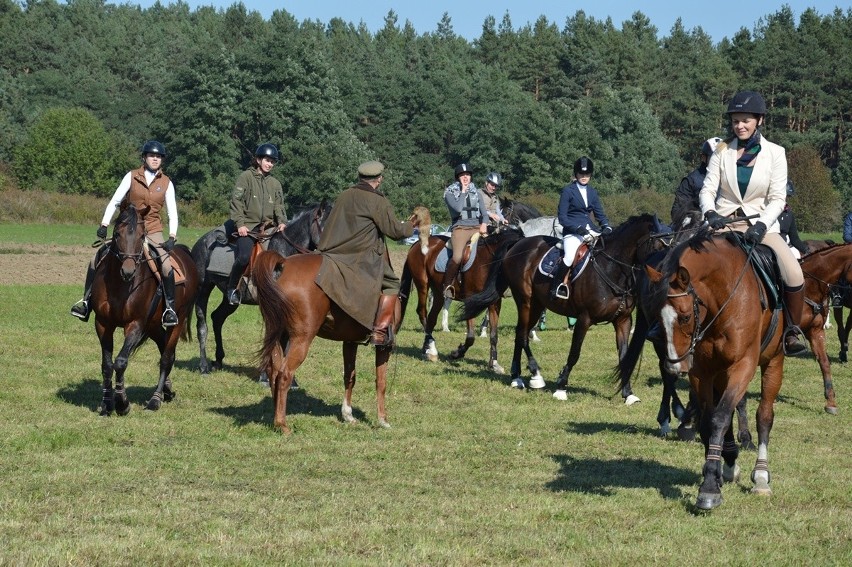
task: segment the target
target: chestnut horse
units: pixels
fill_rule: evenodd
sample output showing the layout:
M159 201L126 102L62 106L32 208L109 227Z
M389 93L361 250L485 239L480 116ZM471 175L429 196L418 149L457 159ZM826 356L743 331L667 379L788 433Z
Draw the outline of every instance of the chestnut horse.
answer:
M171 263L183 272L184 281L175 286L175 310L178 316L178 325L164 329L160 323L164 305L160 286L143 253L144 234L142 215L132 204L121 211L114 224L112 240L107 253L96 269L92 293L92 308L95 315L95 327L102 349L103 396L100 414L106 416L116 413L123 416L131 410L125 389L125 373L130 355L149 337L156 343L160 351L159 380L155 391L145 408L152 410L159 409L163 400L170 401L176 396L169 376L174 363L176 345L180 337L186 341L189 337L189 323L192 308L199 283L197 272L187 247L179 244L170 253ZM117 327L124 327L125 341L118 355L113 361L114 332ZM115 373L115 389L111 380Z
M754 494L770 494L768 460L768 441L774 418L774 403L782 384L784 359L782 340L784 325L783 316L768 299L771 295L750 265L749 256L741 246L738 233L714 237L708 229L702 229L688 241L677 246L664 258L659 271L650 266L646 268L650 279L647 313L658 321L667 347L667 360L673 372L688 369L691 385L699 404L701 437L705 448L705 462L696 505L700 509L713 509L722 503L721 483L734 481L739 478L738 446L734 439L732 418L735 407L743 398L757 368L761 368L761 398L757 412L758 454L752 477ZM619 374L622 387L628 384L638 358L632 348L619 363Z
M555 238L543 236L525 238L511 248L499 264L494 264L482 292L466 299L462 317L475 317L510 288L517 307L518 314L511 371L512 385L518 388L526 387L521 376L521 355L525 352L532 377L528 385L533 388L544 388L545 382L529 345L530 332L546 309L578 319L572 335L570 351L566 362L559 375L554 396L558 399L566 400L569 375L579 358L582 345L588 330L592 324L611 323L615 329L617 350L621 358L628 343L636 290L635 272L656 244L651 233L659 232L661 225L654 215L645 214L632 217L617 227L611 235L601 237L591 249L587 267L572 283L568 299L550 299L551 278L542 274L538 268L541 259L559 241ZM627 385L621 393L627 404L639 401Z
M401 278L400 295L403 313L406 309L412 281L417 291L417 313L425 334L422 351L425 360L438 361L438 353L433 334L440 312L444 306L442 282L444 274L436 270L436 260L446 249L447 237L430 236L425 246L419 241L410 248ZM523 238L523 234L517 227L510 226L478 240L475 258L469 268L459 272L461 280L455 300L462 300L482 290L492 265L499 263L506 251ZM499 373L504 372L497 361L497 336L501 299L497 297L482 309L488 308L490 351L488 368ZM475 330L476 322L471 316L467 320L465 341L449 354L450 359L461 359L475 342L476 335ZM432 305L427 314L428 297L430 290L433 298Z

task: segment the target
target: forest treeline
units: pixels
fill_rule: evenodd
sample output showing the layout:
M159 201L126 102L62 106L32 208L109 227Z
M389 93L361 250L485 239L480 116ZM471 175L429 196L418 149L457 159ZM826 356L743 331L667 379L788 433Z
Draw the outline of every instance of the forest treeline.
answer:
M787 148L791 177L799 189L792 201L802 230L827 231L838 227L844 210L852 208L852 8L823 15L810 9L797 18L787 5L715 44L701 28L685 29L679 19L663 36L641 11L619 25L578 12L557 23L541 17L533 25L514 27L509 13L465 26L482 25L478 38L470 42L458 34L448 13L432 32L420 34L390 11L378 32L342 20L298 22L284 9L266 19L237 2L226 9L191 8L183 2L146 8L97 0L0 0L0 178L21 188L109 196L126 170L138 163L141 141L152 138L164 141L170 154L166 166L183 200L199 202L206 212L225 212L233 182L258 143L278 144L284 157L274 171L283 184L291 208L335 195L352 180L359 161L377 158L387 165L384 188L400 214L421 203L443 216L442 189L451 179L453 165L465 160L475 168L477 184L493 169L505 176L504 193L553 214L559 189L571 179L573 161L583 153L596 161L595 183L615 221L639 212L655 211L666 221L675 186L696 165L700 143L709 136L729 136L723 112L730 97L739 89L760 90L769 103L766 136Z

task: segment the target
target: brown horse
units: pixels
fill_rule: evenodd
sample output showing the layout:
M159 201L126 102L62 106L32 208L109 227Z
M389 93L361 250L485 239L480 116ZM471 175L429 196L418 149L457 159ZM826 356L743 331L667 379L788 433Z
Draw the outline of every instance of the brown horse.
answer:
M783 316L767 299L771 295L756 275L736 235L714 237L704 228L690 240L675 247L662 262L659 270L647 266L650 283L646 312L659 322L667 347L667 361L675 372L685 369L687 359L691 361L688 369L691 385L700 406L700 430L705 449L705 462L696 505L700 509L713 509L722 503L721 483L735 481L739 475L737 460L739 449L733 435L732 418L735 407L745 394L758 366L761 370L761 398L757 412L758 454L752 477L754 493L770 494L768 462L768 443L774 417L773 405L783 380L784 353L782 348ZM627 384L638 360L632 348L618 364L622 387Z
M601 238L593 248L586 268L572 283L568 299L550 299L551 280L538 269L540 261L557 242L555 238L540 236L525 238L511 248L500 263L493 266L482 292L466 300L462 317L475 317L510 288L517 307L518 314L511 371L512 387L525 388L521 373L521 355L525 352L532 377L529 383L530 388L544 388L545 382L529 345L530 332L546 309L577 319L567 360L559 375L554 396L562 400L567 399L567 388L570 372L579 359L581 348L588 330L592 324L611 323L616 330L616 345L621 358L627 345L631 326L631 314L635 303L636 283L635 270L658 243L651 235L660 231L661 226L655 216L646 214L632 217L622 224L610 235ZM622 394L627 404L639 401L628 385Z
M180 337L186 341L189 337L189 321L199 282L197 272L187 247L178 244L170 253L172 265L184 272L184 281L175 287L175 308L179 321L175 327L163 328L160 323L164 305L160 286L143 253L144 233L141 214L132 204L121 211L114 224L112 240L106 255L97 267L92 292L92 307L95 314L95 326L102 349L103 396L100 414L106 416L116 413L123 416L131 410L125 389L125 373L130 355L149 337L156 343L160 351L159 380L155 391L145 408L152 410L159 409L163 400L170 401L176 396L169 376L174 363L176 345ZM125 341L118 355L113 361L114 332L117 327L124 327ZM113 372L116 378L114 390L112 380Z
M287 396L296 371L306 358L311 344L316 336L343 343L345 397L341 408L342 418L349 423L357 422L352 410L352 395L356 380L355 366L358 345L366 343L372 331L360 324L330 299L314 281L323 262L320 254L306 254L284 257L273 251L266 251L257 257L253 274L260 310L264 323L264 337L260 357L260 369L268 375L274 406L274 426L284 433L291 433L286 421ZM387 365L392 349L385 347L376 347L375 362L378 425L389 428L385 405ZM418 206L414 211L420 222L421 231L429 235L428 211ZM402 317L395 324L395 330L400 329Z
M445 304L442 291L443 273L436 270L436 262L439 256L446 251L447 237L431 236L425 246L418 242L410 248L403 271L400 294L403 312L406 308L412 281L417 291L417 313L425 334L422 351L425 360L438 361L438 353L433 334L440 313ZM461 285L456 286L458 290L455 299L460 301L482 290L492 265L499 262L508 249L523 238L523 233L515 227L511 226L478 240L475 259L468 269L460 271ZM504 372L497 361L497 334L501 300L499 296L488 305L490 352L488 368L499 373ZM467 319L465 341L449 354L450 359L460 359L474 343L476 321L472 318ZM433 298L432 305L427 314L428 297L430 290Z

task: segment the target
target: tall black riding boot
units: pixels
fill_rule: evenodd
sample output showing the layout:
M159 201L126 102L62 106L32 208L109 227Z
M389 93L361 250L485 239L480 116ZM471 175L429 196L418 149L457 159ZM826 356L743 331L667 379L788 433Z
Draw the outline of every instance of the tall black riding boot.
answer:
M76 317L85 322L87 322L91 311L89 303L91 295L95 271L90 265L87 270L84 288L83 298L73 305L71 309L71 314Z
M238 289L241 278L245 270L245 265L241 266L235 263L230 274L226 294L226 298L231 305L240 305L241 301L241 295Z
M784 335L784 348L785 354L792 355L800 354L807 351L806 345L802 342L801 337L802 332L799 327L804 306L804 290L803 285L796 288L784 288L784 307L787 324Z
M551 283L550 296L550 300L554 301L557 299L568 299L569 295L569 289L564 280L570 269L564 262L560 259L555 270L552 275L553 279Z
M443 294L445 298L454 299L456 296L456 288L455 290L456 279L459 271L460 265L451 258L447 264L442 284Z
M167 276L163 276L162 282L164 295L165 308L163 313L161 322L163 327L171 327L178 324L178 317L174 308L175 294L175 284L174 271Z
M395 340L395 334L394 330L401 313L400 303L397 295L382 294L380 298L373 326L373 331L371 336L370 343L375 346L388 347L393 347Z

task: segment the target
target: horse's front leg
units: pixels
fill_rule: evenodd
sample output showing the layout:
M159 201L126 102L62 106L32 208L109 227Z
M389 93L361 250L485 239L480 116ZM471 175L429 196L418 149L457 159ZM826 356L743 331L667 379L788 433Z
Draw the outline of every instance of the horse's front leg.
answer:
M353 342L343 342L342 348L343 354L343 379L345 392L341 412L343 420L348 423L356 423L359 421L353 416L352 401L352 395L356 381L356 360L358 344ZM377 364L379 355L377 351Z
M439 356L434 338L432 333L436 325L438 316L442 308L442 303L434 289L432 305L425 319L424 326L424 340L422 350L422 354L424 359L430 362L438 362Z
M126 393L125 384L125 374L128 364L130 355L144 340L146 336L143 326L137 321L129 324L125 328L125 341L114 363L115 377L115 390L114 394L115 410L118 415L126 415L131 409Z
M387 369L392 349L385 347L376 347L376 387L378 423L382 428L391 428L387 418L385 401L386 389Z
M99 336L102 352L101 373L102 371L102 399L99 411L101 416L110 416L113 412L115 408L114 401L114 393L112 379L114 371L112 353L113 355L114 341L113 336L115 327L106 328L96 321L96 330Z
M465 341L459 345L456 349L449 354L449 359L456 360L463 358L466 353L475 341L475 332L476 322L473 318L466 321L466 330Z
M212 312L211 317L216 345L216 358L213 367L216 370L221 370L223 367L223 361L225 354L223 345L222 330L225 321L230 315L234 313L239 306L230 304L223 292L222 303Z
M628 348L632 323L632 318L629 314L613 321L613 326L615 330L616 344L619 360L623 358L626 353ZM633 392L629 381L623 388L621 394L626 405L632 405L641 401ZM579 351L577 356L579 357Z
M825 333L824 329L819 327L815 328L812 327L806 334L813 352L819 364L823 380L825 402L824 411L832 415L837 415L837 408L833 386L830 361L827 354Z
M556 389L553 395L554 398L563 401L567 400L567 390L570 374L579 359L582 346L586 335L591 323L588 314L583 313L578 319L572 338L569 354L567 358L566 363L561 370L556 383Z

